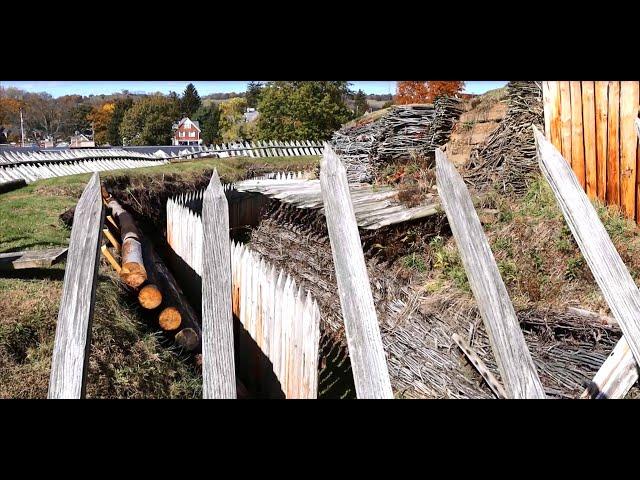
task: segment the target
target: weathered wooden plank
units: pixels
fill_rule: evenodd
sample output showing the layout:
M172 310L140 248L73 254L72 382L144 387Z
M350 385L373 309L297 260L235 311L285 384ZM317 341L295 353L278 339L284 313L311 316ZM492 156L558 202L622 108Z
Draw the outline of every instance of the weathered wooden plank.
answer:
M628 392L638 379L639 372L637 364L629 347L628 343L623 336L616 345L614 349L593 378L593 383L598 392L591 393L588 388L582 393L581 398L591 398L589 397L615 399L624 398Z
M582 105L583 121L584 143L584 151L586 179L586 190L589 198L597 198L597 173L596 150L596 125L595 102L595 89L593 81L584 81L582 84ZM552 138L548 135L547 138Z
M559 83L561 102L560 118L561 126L561 149L563 156L570 165L572 165L571 153L572 151L572 133L571 122L572 118L571 111L571 96L570 81L560 81Z
M10 270L34 268L47 268L57 263L65 258L68 250L67 246L49 249L32 250L4 253L0 254L0 270Z
M595 81L595 104L596 126L596 152L597 174L597 195L600 200L604 201L606 198L607 172L607 159L608 119L608 81Z
M608 89L608 107L607 150L607 174L606 201L611 204L620 205L620 184L619 145L619 115L620 81L610 81Z
M581 81L570 81L571 99L571 130L572 134L571 145L571 165L581 185L584 189L586 184L584 146L582 107L582 102Z
M329 144L325 142L320 172L320 181L337 282L349 351L351 359L357 398L393 398L387 365L367 271L344 166Z
M636 135L634 123L638 115L638 98L639 92L637 81L622 81L620 84L620 179L621 201L622 210L627 218L635 219L636 195L636 148L638 140Z
M560 149L562 144L561 123L561 107L560 86L558 81L545 82L548 84L548 91L551 117L550 120L550 137L556 146L557 145Z
M84 190L75 211L67 259L53 352L49 385L48 398L54 399L65 398L80 398L84 396L86 372L90 347L90 332L93 315L101 239L101 229L104 219L104 207L101 199L99 174L94 173Z
M436 149L436 177L438 192L459 250L473 294L476 300L487 331L503 382L509 398L545 398L544 391L501 276L464 181L453 165L440 149Z
M233 334L231 268L228 203L217 172L215 169L204 195L202 211L203 240L202 303L203 398L237 398L234 358L234 338Z
M577 180L558 151L544 137L537 129L533 127L538 157L543 174L551 186L569 227L589 267L625 337L636 361L640 360L640 292L620 257L599 218L595 209L585 194L579 187Z
M636 172L640 171L640 119L636 118L635 123L636 132L638 136L638 142L636 148ZM640 222L640 174L636 173L636 222ZM639 103L640 101L640 92L639 94Z

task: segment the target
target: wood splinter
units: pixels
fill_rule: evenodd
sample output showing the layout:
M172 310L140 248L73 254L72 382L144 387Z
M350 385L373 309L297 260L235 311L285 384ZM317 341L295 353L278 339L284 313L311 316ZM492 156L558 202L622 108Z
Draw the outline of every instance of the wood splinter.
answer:
M101 247L101 251L103 255L118 274L120 274L121 268L121 267L108 249L106 245L102 245Z
M105 237L111 244L113 246L117 253L121 253L121 246L119 243L111 233L108 228L103 228L103 233Z
M496 378L488 369L485 364L465 340L457 334L453 334L452 338L470 362L480 374L486 382L489 387L499 399L503 399L507 398L506 392L500 382Z

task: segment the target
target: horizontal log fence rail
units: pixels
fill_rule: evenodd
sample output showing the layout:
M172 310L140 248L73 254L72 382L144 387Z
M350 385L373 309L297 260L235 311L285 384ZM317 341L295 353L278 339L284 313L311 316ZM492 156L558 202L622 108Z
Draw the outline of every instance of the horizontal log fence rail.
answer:
M322 155L322 142L305 141L292 141L288 142L272 141L236 142L219 144L208 146L197 146L187 147L176 154L171 155L163 152L164 158L169 158L175 161L200 157L211 157L226 158L238 156L246 156L255 158L260 157L310 156L318 155Z
M251 372L247 388L267 397L277 397L282 394L287 398L317 398L318 353L320 334L319 328L320 317L317 304L308 292L299 288L288 273L267 263L245 245L230 241L232 311L242 324L242 331L237 334L236 356L239 372ZM204 273L203 255L204 247L204 235L202 219L203 190L168 200L167 206L167 241L176 254L202 278ZM232 189L232 185L225 185L221 187L227 195Z
M619 206L628 218L640 220L640 176L637 171L640 166L640 145L634 131L634 123L638 119L640 99L640 81L544 81L543 86L543 98L546 138L560 151L562 156L571 166L579 183L590 198L597 198L606 203Z

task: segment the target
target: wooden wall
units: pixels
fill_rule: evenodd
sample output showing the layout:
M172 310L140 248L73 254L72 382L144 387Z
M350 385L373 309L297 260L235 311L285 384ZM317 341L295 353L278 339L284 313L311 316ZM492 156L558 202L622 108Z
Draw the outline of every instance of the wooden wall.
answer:
M640 81L543 81L543 90L545 126L545 135L569 162L580 183L590 198L597 198L609 204L618 205L627 217L640 221L640 147L634 125L640 102Z

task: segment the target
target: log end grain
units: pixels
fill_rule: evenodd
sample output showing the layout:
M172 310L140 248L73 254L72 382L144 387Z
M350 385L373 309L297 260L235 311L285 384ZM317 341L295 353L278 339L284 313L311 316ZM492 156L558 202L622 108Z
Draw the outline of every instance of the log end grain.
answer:
M175 340L179 345L187 350L194 350L198 346L199 342L198 334L193 329L189 328L185 328L176 334Z
M155 309L161 304L162 300L162 294L156 285L148 284L141 289L138 295L138 299L141 306L146 309Z
M122 265L122 269L120 273L120 276L125 283L131 287L136 288L140 287L147 279L147 273L144 268L140 263L134 262L129 262Z
M166 331L170 331L177 330L180 326L182 322L182 317L178 309L174 307L167 307L160 313L159 318L159 323L161 328Z

